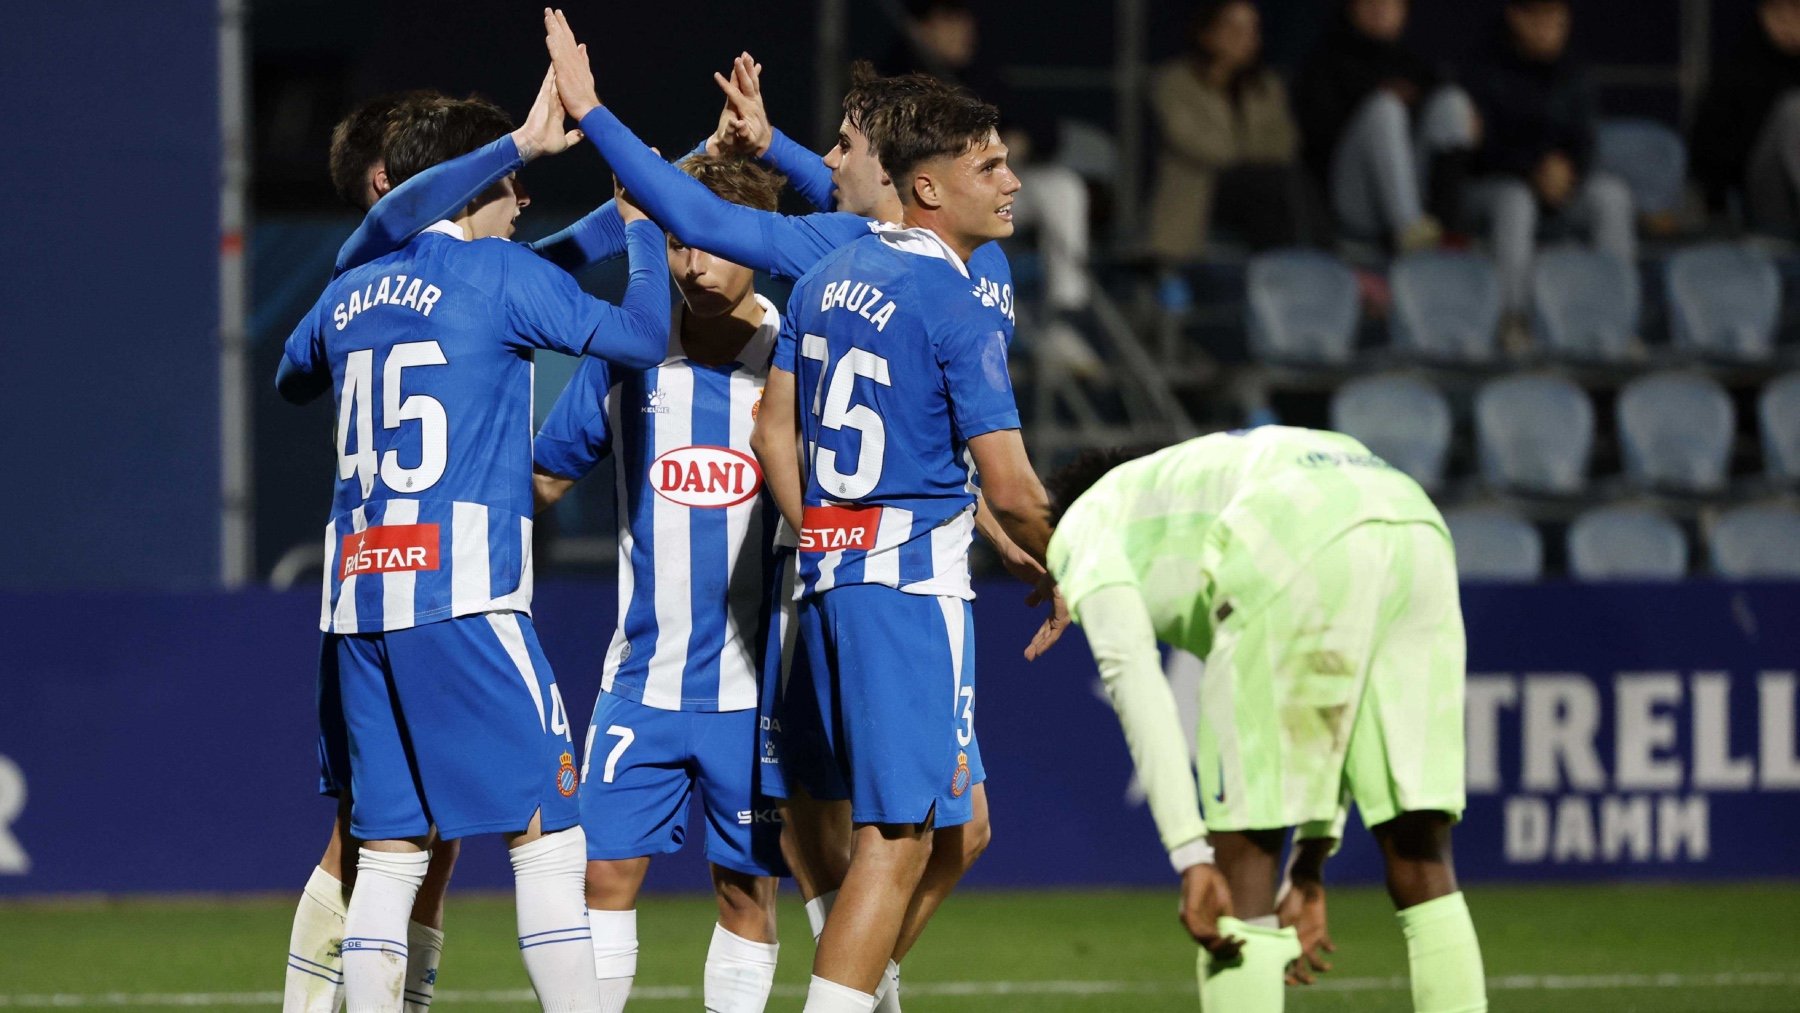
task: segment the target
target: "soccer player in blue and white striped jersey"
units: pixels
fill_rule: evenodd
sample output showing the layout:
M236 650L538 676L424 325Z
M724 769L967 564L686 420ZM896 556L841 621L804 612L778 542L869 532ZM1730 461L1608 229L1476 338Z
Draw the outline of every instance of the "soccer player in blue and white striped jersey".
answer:
M776 512L768 508L749 442L780 320L776 307L755 293L751 271L669 238L668 267L681 293L662 363L648 370L629 370L585 360L541 428L534 447L540 503L548 505L608 456L613 460L618 500L620 592L618 628L603 662L601 689L584 748L581 806L588 844L588 904L604 1011L621 1009L631 987L637 961L636 902L652 857L683 846L693 788L700 787L708 830L706 847L719 907L704 974L704 1007L718 1013L757 1013L767 1001L776 963L775 898L781 863L778 814L758 785L758 684ZM783 180L750 160L691 155L680 166L722 198L772 211Z
M282 396L303 404L330 390L337 404L338 464L326 549L321 686L335 686L352 804L350 833L364 844L343 939L345 993L351 1010L400 1008L407 916L425 872L431 838L500 832L508 839L517 886L520 945L529 975L546 1009L589 1010L598 1005L580 886L585 848L574 801L578 782L566 713L530 622L532 486L529 449L532 353L539 348L599 356L640 368L657 360L667 325L668 291L656 226L622 205L633 263L631 284L618 307L587 296L563 271L506 241L529 198L509 175L451 219L433 226L398 251L339 275L289 338L276 382ZM389 144L386 169L391 178L455 155L513 129L503 112L483 101L468 100L440 105L409 122L412 133Z

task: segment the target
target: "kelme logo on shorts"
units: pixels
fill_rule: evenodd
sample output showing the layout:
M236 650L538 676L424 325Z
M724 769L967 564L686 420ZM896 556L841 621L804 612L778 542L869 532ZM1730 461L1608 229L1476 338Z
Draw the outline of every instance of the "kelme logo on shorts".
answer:
M960 798L969 789L971 773L966 752L958 752L957 765L951 781L951 790L953 797Z
M556 782L559 793L565 797L570 797L576 794L578 782L578 777L571 753L565 751L560 756Z

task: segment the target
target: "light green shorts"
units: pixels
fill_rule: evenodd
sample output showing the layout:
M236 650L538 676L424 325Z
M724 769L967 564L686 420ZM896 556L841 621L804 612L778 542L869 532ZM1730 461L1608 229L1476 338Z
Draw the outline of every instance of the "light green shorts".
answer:
M1327 545L1292 582L1271 596L1254 587L1244 597L1267 602L1253 613L1230 613L1217 624L1201 687L1197 761L1204 819L1216 831L1266 829L1333 822L1348 799L1355 799L1365 825L1375 826L1409 810L1445 811L1458 818L1464 806L1464 727L1465 642L1452 549L1448 536L1431 524L1370 522L1359 525ZM1234 588L1221 586L1214 597L1215 615L1232 601ZM1227 572L1254 573L1254 567L1232 566Z

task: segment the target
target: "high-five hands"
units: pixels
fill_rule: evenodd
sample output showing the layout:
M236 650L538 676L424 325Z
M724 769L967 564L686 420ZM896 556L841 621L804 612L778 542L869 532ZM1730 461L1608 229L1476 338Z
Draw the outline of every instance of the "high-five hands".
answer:
M714 134L707 142L708 153L717 156L764 156L772 143L773 129L765 108L760 88L762 65L746 52L734 59L730 78L715 72L713 78L727 98Z
M544 18L547 49L551 59L556 88L568 115L578 120L600 104L586 48L577 43L566 18L560 10L544 8Z
M580 129L565 130L565 111L557 87L554 68L548 70L535 100L522 125L511 134L523 162L529 162L541 156L558 154L583 139Z

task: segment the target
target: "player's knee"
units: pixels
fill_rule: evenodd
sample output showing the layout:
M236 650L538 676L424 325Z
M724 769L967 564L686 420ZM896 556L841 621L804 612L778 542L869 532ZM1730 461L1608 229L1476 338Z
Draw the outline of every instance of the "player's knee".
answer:
M1391 861L1440 864L1447 863L1450 858L1450 819L1445 813L1432 811L1409 811L1375 827L1373 831Z
M965 870L973 866L991 844L992 838L991 821L986 818L985 813L980 815L966 824L962 836L962 865Z
M587 907L598 910L628 910L634 907L637 893L647 870L648 859L628 859L624 860L592 860L588 862L585 880Z

